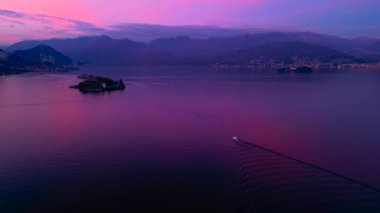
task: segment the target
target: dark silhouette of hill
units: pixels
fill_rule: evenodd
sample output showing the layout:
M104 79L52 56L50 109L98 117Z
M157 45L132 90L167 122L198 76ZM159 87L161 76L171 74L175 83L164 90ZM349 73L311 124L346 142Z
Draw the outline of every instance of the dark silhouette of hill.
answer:
M20 57L16 55L12 54L10 54L1 49L0 50L0 65L2 68L14 65L18 65L29 64L25 61Z
M66 71L78 68L72 64L71 59L65 56L61 53L48 46L43 45L39 45L30 49L15 51L15 53L8 53L0 49L0 75L16 74L28 72L49 72Z
M18 50L14 52L14 55L16 55L28 62L36 64L42 64L63 65L72 65L73 63L71 59L54 49L48 46L44 45L39 45L35 47L30 49L22 50Z
M16 55L7 53L1 49L0 50L0 75L15 74L26 72L25 66L30 66L31 64L23 60L23 59Z
M8 55L9 54L5 53L1 48L0 50L0 61L3 61L7 59Z

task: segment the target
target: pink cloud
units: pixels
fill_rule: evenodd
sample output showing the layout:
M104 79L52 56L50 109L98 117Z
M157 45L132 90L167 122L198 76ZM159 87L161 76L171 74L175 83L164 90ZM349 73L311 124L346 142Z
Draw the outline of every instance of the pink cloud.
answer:
M70 19L51 16L39 14L39 15L18 12L7 10L0 10L0 43L8 43L18 41L24 39L41 39L55 37L67 37L78 36L88 34L88 31L95 32L97 28L93 25L89 23Z
M169 24L206 24L211 20L215 20L220 18L231 11L240 7L256 5L264 2L264 0L172 0L115 0L111 1L97 0L40 0L0 0L1 4L1 9L4 9L36 14L46 14L52 16L62 17L90 22L98 25L103 26L126 22L152 23Z
M10 35L8 35L0 34L0 41L3 41L3 43L11 43L15 42L19 40L20 39L14 36Z
M16 11L24 13L35 14L43 14L60 17L71 18L79 20L86 20L86 18L90 17L89 11L85 9L88 5L83 4L81 0L51 0L47 1L43 0L0 0L1 4L0 8L3 9Z

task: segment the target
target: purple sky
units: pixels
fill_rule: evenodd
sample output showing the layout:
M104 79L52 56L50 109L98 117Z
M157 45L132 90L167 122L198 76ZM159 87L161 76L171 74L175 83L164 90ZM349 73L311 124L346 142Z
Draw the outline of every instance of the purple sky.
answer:
M0 43L9 43L23 39L76 36L81 35L91 34L97 31L113 30L113 26L119 26L125 23L144 23L166 25L216 25L226 27L245 27L272 29L310 31L346 36L355 36L364 35L380 37L380 0L47 0L0 0Z

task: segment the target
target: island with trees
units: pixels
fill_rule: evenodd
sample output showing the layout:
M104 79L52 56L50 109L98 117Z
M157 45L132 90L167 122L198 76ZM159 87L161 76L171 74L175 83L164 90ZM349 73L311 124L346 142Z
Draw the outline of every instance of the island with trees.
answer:
M99 76L95 76L83 74L77 78L83 79L83 81L76 85L73 85L69 87L73 89L78 89L80 92L85 93L96 93L109 92L119 90L123 90L125 89L125 85L122 79L116 80L111 79L106 77Z

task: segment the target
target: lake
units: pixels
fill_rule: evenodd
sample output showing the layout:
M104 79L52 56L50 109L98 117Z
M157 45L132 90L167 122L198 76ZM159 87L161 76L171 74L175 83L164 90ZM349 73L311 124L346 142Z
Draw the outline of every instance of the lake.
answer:
M184 67L115 67L89 66L78 72L59 74L28 74L0 77L0 206L1 212L60 212L130 209L134 210L169 209L207 210L212 211L234 212L239 204L239 173L238 156L231 136L236 136L250 142L337 173L380 189L380 71L323 72L306 75L283 75L271 72L242 69L219 69ZM82 72L105 75L125 80L127 88L123 91L100 94L83 94L68 87L80 81L75 77Z

